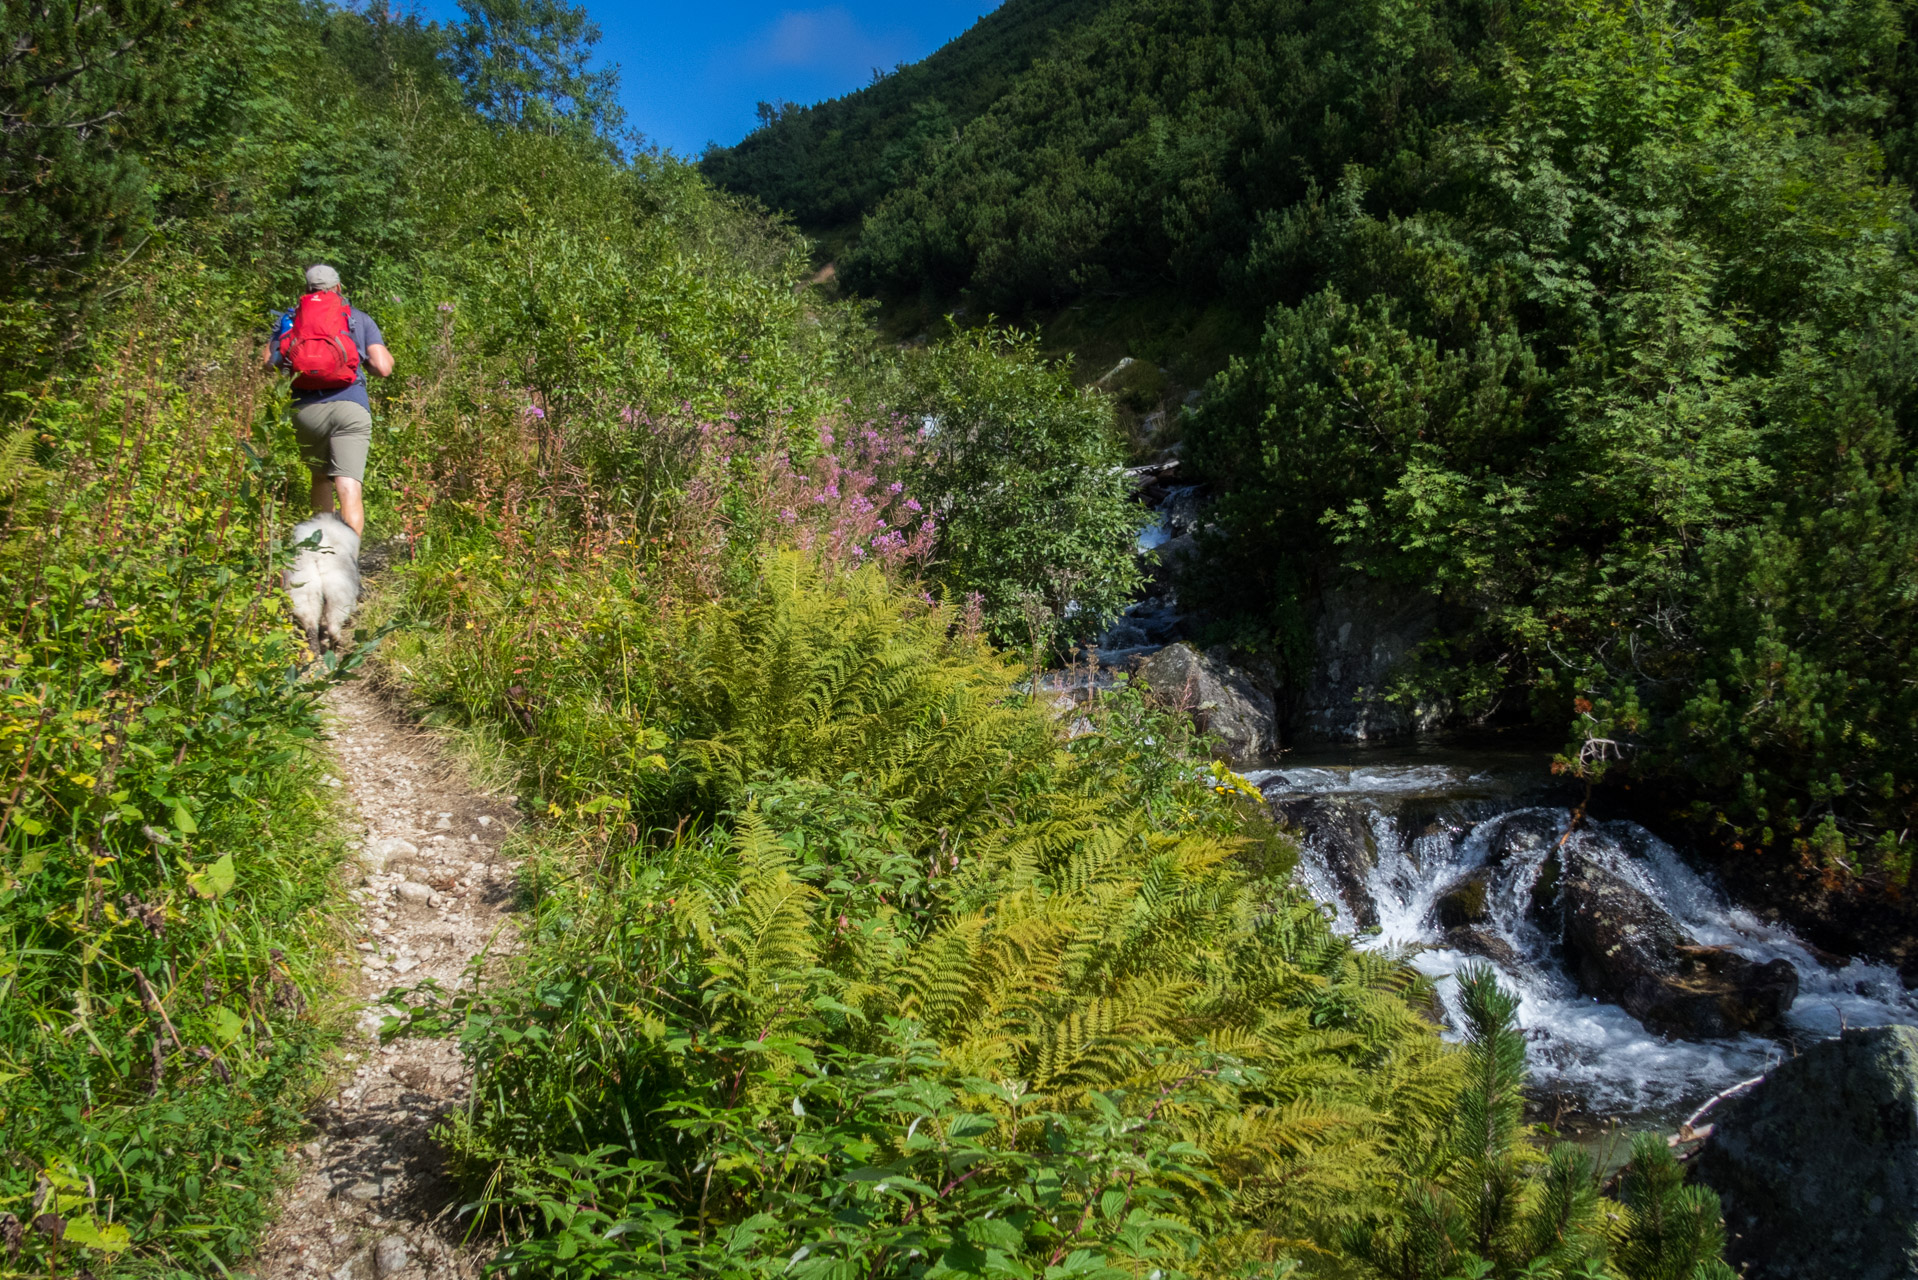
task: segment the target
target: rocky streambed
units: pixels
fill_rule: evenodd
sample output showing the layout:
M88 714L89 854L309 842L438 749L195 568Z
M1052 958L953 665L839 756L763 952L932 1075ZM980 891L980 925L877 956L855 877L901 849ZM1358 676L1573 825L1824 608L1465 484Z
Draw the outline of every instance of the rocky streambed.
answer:
M1658 837L1630 820L1600 818L1573 824L1573 798L1553 788L1540 756L1489 757L1428 746L1420 750L1294 761L1252 773L1275 813L1303 835L1302 880L1361 946L1406 951L1414 965L1436 979L1441 999L1454 999L1453 975L1468 962L1489 963L1520 997L1535 1086L1580 1110L1613 1117L1669 1118L1847 1027L1918 1022L1918 1001L1891 967L1829 956L1735 902Z

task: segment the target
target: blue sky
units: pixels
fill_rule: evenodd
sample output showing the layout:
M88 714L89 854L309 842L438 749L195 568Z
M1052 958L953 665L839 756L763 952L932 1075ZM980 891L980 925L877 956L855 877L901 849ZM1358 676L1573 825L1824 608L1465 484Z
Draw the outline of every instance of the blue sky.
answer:
M875 67L890 70L896 63L917 61L997 7L997 0L920 0L912 5L859 0L813 6L754 3L749 0L679 0L669 3L614 3L609 0L587 0L586 7L604 31L599 51L603 61L619 64L628 123L657 143L687 156L696 155L711 141L734 143L754 126L756 103L781 99L807 104L867 85ZM425 14L442 19L458 16L456 0L424 0Z

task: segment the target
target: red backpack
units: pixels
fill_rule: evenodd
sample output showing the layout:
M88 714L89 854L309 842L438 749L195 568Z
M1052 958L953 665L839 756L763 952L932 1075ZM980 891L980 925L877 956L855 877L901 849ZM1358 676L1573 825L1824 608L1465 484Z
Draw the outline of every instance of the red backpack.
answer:
M330 290L310 293L299 298L291 327L280 339L280 352L287 366L293 371L292 388L301 391L328 391L341 389L357 381L360 357L350 331L350 308L343 296Z

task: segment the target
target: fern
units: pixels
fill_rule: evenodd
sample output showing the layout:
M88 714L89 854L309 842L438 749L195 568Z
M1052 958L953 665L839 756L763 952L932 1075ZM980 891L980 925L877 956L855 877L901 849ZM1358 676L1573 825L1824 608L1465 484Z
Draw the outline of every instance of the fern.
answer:
M476 1039L479 1109L458 1136L469 1162L543 1196L529 1153L617 1149L644 1163L664 1195L704 1221L779 1221L785 1206L832 1194L835 1148L933 1188L1035 1153L1089 1141L1129 1171L1121 1191L1092 1165L1050 1168L1064 1221L1150 1202L1125 1248L1176 1250L1182 1270L1298 1258L1310 1269L1439 1280L1482 1263L1504 1274L1565 1274L1609 1249L1589 1162L1531 1152L1520 1119L1524 1056L1511 1001L1483 970L1462 975L1467 1041L1462 1052L1437 1039L1429 987L1396 957L1356 951L1308 900L1245 863L1241 826L1196 780L1179 805L1141 805L1114 752L1067 752L1049 714L1011 691L1016 672L960 634L950 613L909 599L877 572L830 576L799 556L774 557L746 597L687 614L672 644L653 655L651 720L679 727L672 775L608 778L649 821L687 804L704 834L633 847L565 906L569 927L530 960L520 986L542 1032L513 1043ZM859 1105L902 1106L921 1118L964 1110L934 1137L909 1123L816 1142L799 1095L825 1088L829 1062L900 1062L856 1089ZM1631 1216L1648 1266L1679 1265L1712 1243L1695 1230L1701 1208L1651 1182ZM968 1133L991 1133L967 1174L924 1165ZM611 699L572 705L612 722ZM614 741L607 726L574 741Z
M50 475L33 461L37 434L31 427L19 427L0 439L0 499L5 505L4 517L0 517L0 529L6 530L9 537L15 536L44 505L43 486Z

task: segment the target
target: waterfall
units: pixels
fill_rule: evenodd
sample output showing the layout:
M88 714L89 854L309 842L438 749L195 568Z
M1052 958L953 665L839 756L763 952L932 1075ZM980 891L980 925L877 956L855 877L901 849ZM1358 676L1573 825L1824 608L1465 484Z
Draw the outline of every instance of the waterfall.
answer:
M1593 1113L1622 1116L1667 1116L1762 1071L1798 1046L1836 1034L1845 1026L1918 1022L1918 993L1907 993L1894 969L1857 960L1839 966L1785 929L1742 908L1656 836L1632 821L1594 821L1564 839L1572 814L1564 799L1526 781L1537 774L1450 763L1417 763L1284 767L1250 774L1277 814L1306 833L1298 879L1362 948L1396 950L1432 979L1456 1026L1456 971L1469 962L1489 963L1519 996L1535 1090L1569 1096ZM1763 999L1789 1005L1756 1031L1688 1038L1656 1034L1618 1003L1591 994L1594 961L1575 963L1562 878L1576 865L1583 891L1610 893L1596 919L1615 928L1621 901L1645 917L1639 936L1651 937L1705 977L1668 982L1680 1000L1695 1000L1690 988L1736 985L1712 974L1729 971ZM1778 987L1791 976L1777 961L1796 972L1796 997Z

